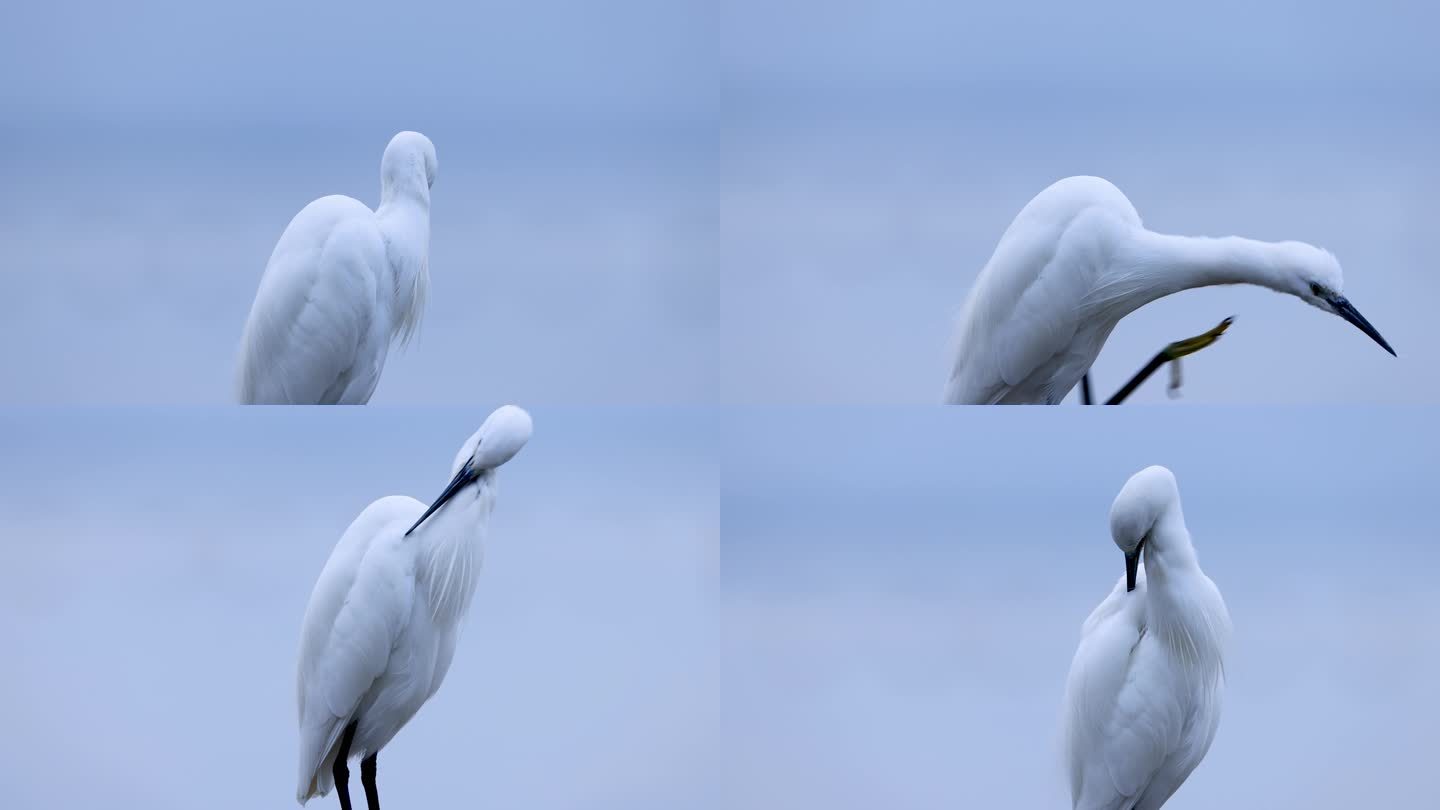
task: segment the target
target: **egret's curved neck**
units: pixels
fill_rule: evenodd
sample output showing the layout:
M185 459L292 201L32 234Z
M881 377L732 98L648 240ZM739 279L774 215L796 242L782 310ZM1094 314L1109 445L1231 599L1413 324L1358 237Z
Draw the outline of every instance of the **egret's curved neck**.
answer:
M382 165L382 185L378 212L388 208L408 205L417 207L428 213L430 205L430 186L422 166L417 161L395 165Z
M1183 672L1206 681L1221 671L1224 642L1229 633L1229 619L1223 604L1200 568L1178 502L1174 500L1161 514L1147 539L1144 557L1146 580L1146 627L1184 663Z
M394 273L393 288L395 315L392 331L404 344L413 335L419 324L428 294L428 254L430 231L429 188L423 178L386 183L382 189L382 198L376 214L386 245L387 257Z
M376 211L377 216L387 231L392 230L423 247L428 246L430 206L429 187L422 181L405 180L397 183L386 182L382 188L381 202Z
M455 623L467 612L476 584L483 559L483 541L495 500L494 471L487 471L468 489L459 493L427 520L422 530L415 532L421 545L417 577L426 587L426 594L432 617L443 623Z
M1172 576L1198 569L1198 563L1178 500L1173 500L1163 508L1149 533L1145 545L1145 564L1147 581L1165 588Z
M428 213L431 208L431 187L427 186L422 180L418 183L408 181L401 183L385 183L380 186L380 206L376 212L389 208L399 208L399 206L412 206Z
M1154 300L1186 289L1223 284L1254 284L1282 292L1286 292L1286 278L1279 268L1276 244L1238 237L1190 237L1161 234L1137 228L1129 241L1119 248L1112 266L1100 286L1101 304L1123 316Z

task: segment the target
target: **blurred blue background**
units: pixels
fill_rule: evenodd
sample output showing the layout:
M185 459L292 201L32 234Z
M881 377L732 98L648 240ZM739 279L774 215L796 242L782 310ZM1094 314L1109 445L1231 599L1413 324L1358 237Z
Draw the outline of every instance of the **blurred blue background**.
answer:
M373 207L378 201L380 156L391 135L406 128L425 132L436 145L440 167L433 191L431 297L417 345L390 357L375 403L553 402L673 403L709 400L718 316L709 257L713 82L705 79L707 40L695 2L545 0L524 4L332 2L195 4L176 0L144 0L124 7L92 2L24 3L9 8L0 38L0 72L15 79L0 86L0 260L8 303L0 337L11 349L0 358L0 401L34 403L209 403L230 401L236 347L262 271L284 226L308 201L327 194L348 194Z
M1440 452L1429 409L1224 408L1082 412L858 408L749 410L730 420L723 430L722 767L725 807L1039 808L1069 806L1058 732L1064 684L1083 621L1123 574L1122 557L1109 536L1109 505L1131 473L1159 463L1174 470L1201 565L1222 591L1235 623L1224 712L1212 751L1166 809L1420 807L1430 802L1435 718L1440 715L1440 611L1433 582L1440 565L1432 509Z
M1121 324L1095 369L1097 390L1109 393L1165 343L1239 316L1226 341L1191 361L1185 393L1189 402L1437 402L1440 388L1426 363L1439 342L1425 327L1440 286L1429 251L1440 126L1440 62L1427 36L1440 21L1434 6L1410 0L1365 4L1222 1L1184 10L1125 0L1075 6L1030 0L981 7L926 0L759 3L545 0L528 4L249 3L214 6L151 0L119 9L87 2L17 5L0 34L0 69L25 79L0 86L0 257L11 305L0 338L17 348L0 359L4 402L218 402L228 400L236 343L266 259L285 224L310 199L337 192L375 203L380 150L398 129L422 130L439 150L432 242L433 293L418 346L390 358L376 403L456 403L490 398L542 402L937 402L944 384L952 318L1003 229L1031 196L1062 176L1093 172L1116 182L1156 230L1313 241L1335 252L1346 269L1348 293L1401 354L1393 360L1345 323L1263 289L1196 290L1147 307ZM1163 400L1163 385L1151 384L1136 401Z
M0 675L0 779L6 808L293 807L296 773L295 663L304 608L324 562L350 521L375 497L405 493L430 502L447 483L454 453L485 417L484 409L190 409L30 410L0 409L0 645L7 653ZM394 805L626 810L692 806L713 760L715 597L719 537L714 425L709 415L693 411L536 408L534 439L503 471L475 600L446 683L381 756L381 790ZM310 806L335 807L333 794Z
M725 146L721 154L722 386L727 402L938 403L949 370L947 352L954 316L1005 228L1029 199L1062 176L1098 173L1124 190L1150 228L1171 233L1303 240L1329 248L1343 264L1349 296L1397 349L1397 361L1343 321L1263 289L1229 287L1187 292L1148 306L1119 325L1094 368L1097 393L1108 396L1167 342L1203 332L1229 314L1238 320L1221 344L1187 361L1186 402L1353 403L1440 401L1431 313L1440 293L1433 237L1440 172L1440 53L1432 45L1440 10L1417 0L1366 3L1227 0L1181 7L1130 0L1070 4L1030 1L991 3L736 0L723 5ZM1157 378L1132 401L1165 401L1164 384Z

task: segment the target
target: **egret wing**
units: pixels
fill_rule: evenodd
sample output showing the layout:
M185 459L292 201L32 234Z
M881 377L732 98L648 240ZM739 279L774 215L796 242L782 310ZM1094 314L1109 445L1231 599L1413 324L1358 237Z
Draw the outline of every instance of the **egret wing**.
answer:
M1174 700L1166 701L1163 680L1146 667L1146 652L1140 584L1135 594L1127 594L1120 584L1088 619L1066 685L1066 744L1072 791L1078 810L1117 810L1131 806L1163 764L1183 721Z
M424 505L410 498L392 497L373 502L349 527L324 567L306 611L297 681L301 747L301 797L323 764L328 761L345 725L375 683L389 667L395 643L411 614L415 595L414 562L402 540L405 527L424 510Z
M997 403L1064 351L1078 331L1080 313L1076 303L1086 295L1091 274L1076 264L1073 252L1065 249L1062 229L1041 228L1023 216L1011 225L978 281L962 317L964 324L951 385L961 401Z
M1103 750L1106 765L1116 790L1126 797L1139 796L1156 776L1179 740L1184 724L1184 715L1167 686L1153 669L1146 670L1133 664L1124 686L1116 698L1109 726L1109 735Z
M996 347L998 369L1002 380L1009 386L1018 386L1065 350L1075 336L1079 326L1079 310L1075 302L1081 300L1088 288L1087 279L1056 259L1051 259L1022 294L1009 317L1003 322L998 332Z
M954 402L991 403L1007 401L1018 389L1019 401L1034 401L1037 394L1057 402L1067 391L1043 390L1058 366L1068 360L1063 355L1079 332L1087 301L1116 229L1140 224L1138 216L1120 191L1099 177L1071 177L1057 182L1033 198L1010 224L969 295L963 312L947 399Z
M238 387L241 401L260 403L318 404L338 402L356 374L378 374L359 353L362 345L377 334L376 311L378 287L385 261L384 243L370 211L358 202L328 203L330 209L311 210L334 197L312 203L290 224L266 267L242 340Z

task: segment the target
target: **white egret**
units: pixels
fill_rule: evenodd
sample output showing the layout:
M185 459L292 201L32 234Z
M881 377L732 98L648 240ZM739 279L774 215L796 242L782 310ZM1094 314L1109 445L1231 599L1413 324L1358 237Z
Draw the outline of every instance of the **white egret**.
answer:
M366 404L376 387L392 340L405 344L418 328L427 295L430 224L430 191L438 168L434 146L423 134L402 131L391 139L381 160L381 201L375 212L354 198L336 195L316 199L299 212L285 229L267 264L242 337L237 378L238 399L247 404Z
M1237 237L1210 238L1167 235L1146 230L1130 201L1113 185L1098 177L1070 177L1051 185L1028 203L1011 223L970 291L959 317L952 368L944 398L950 404L1058 404L1088 371L1114 327L1124 317L1149 302L1186 289L1221 284L1255 284L1285 293L1349 321L1391 353L1395 351L1342 294L1343 280L1340 265L1328 251L1300 242L1269 243Z
M1223 654L1232 626L1220 592L1199 567L1183 517L1176 480L1168 468L1153 466L1131 476L1110 508L1111 537L1124 553L1126 573L1085 622L1080 643L1069 672L1065 696L1065 744L1074 810L1155 810L1172 796L1207 753L1218 727L1223 689Z
M505 406L494 411L460 449L453 464L451 481L430 507L408 496L388 496L371 503L348 527L321 572L305 613L298 665L299 773L297 797L301 804L336 787L342 810L350 810L347 761L360 756L362 780L370 810L379 810L375 779L378 753L438 689L451 664L460 623L467 612L476 583L488 519L494 505L496 469L514 456L529 439L532 427L530 416L517 406Z

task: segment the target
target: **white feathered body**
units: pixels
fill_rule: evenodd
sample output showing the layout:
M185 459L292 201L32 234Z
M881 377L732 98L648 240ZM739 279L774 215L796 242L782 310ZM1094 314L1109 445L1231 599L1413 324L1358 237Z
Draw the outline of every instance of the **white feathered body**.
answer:
M428 212L403 205L377 214L356 199L328 195L309 204L293 219L280 238L267 265L242 338L237 385L241 402L276 404L361 404L367 402L378 384L391 341L410 334L423 308L423 283L428 242Z
M1009 226L967 297L957 324L951 375L946 388L945 401L957 404L1059 403L1086 373L1124 312L1106 307L1106 276L1119 245L1142 226L1140 217L1127 198L1111 183L1096 177L1071 177L1055 183L1029 202Z
M489 473L471 491L456 497L406 538L405 531L422 515L426 505L410 497L392 496L375 501L348 527L323 569L309 603L303 625L297 682L300 734L298 800L326 794L333 787L331 769L344 728L352 721L357 722L350 754L357 757L380 751L438 689L451 664L461 622L468 608L481 564L483 530L494 501L493 478Z
M1230 633L1230 619L1218 589L1197 567L1190 570L1166 572L1162 582L1142 568L1135 591L1126 593L1124 577L1087 619L1066 687L1065 746L1075 810L1156 810L1174 793L1206 755L1218 729L1224 686L1223 649Z
M238 401L248 404L364 404L377 386L392 340L407 341L417 329L427 296L430 225L430 189L438 169L433 144L422 134L407 131L395 135L381 159L381 198L375 212L355 199L328 195L309 204L290 221L270 257L245 326L236 377Z
M1338 262L1325 250L1300 242L1264 242L1238 237L1188 237L1149 232L1125 195L1109 182L1097 177L1070 177L1049 186L1027 204L1006 231L971 290L959 316L945 401L952 404L1058 404L1088 371L1120 319L1146 304L1182 290L1221 284L1253 284L1295 296L1326 311L1335 312L1333 301L1322 296L1339 294L1343 281Z

